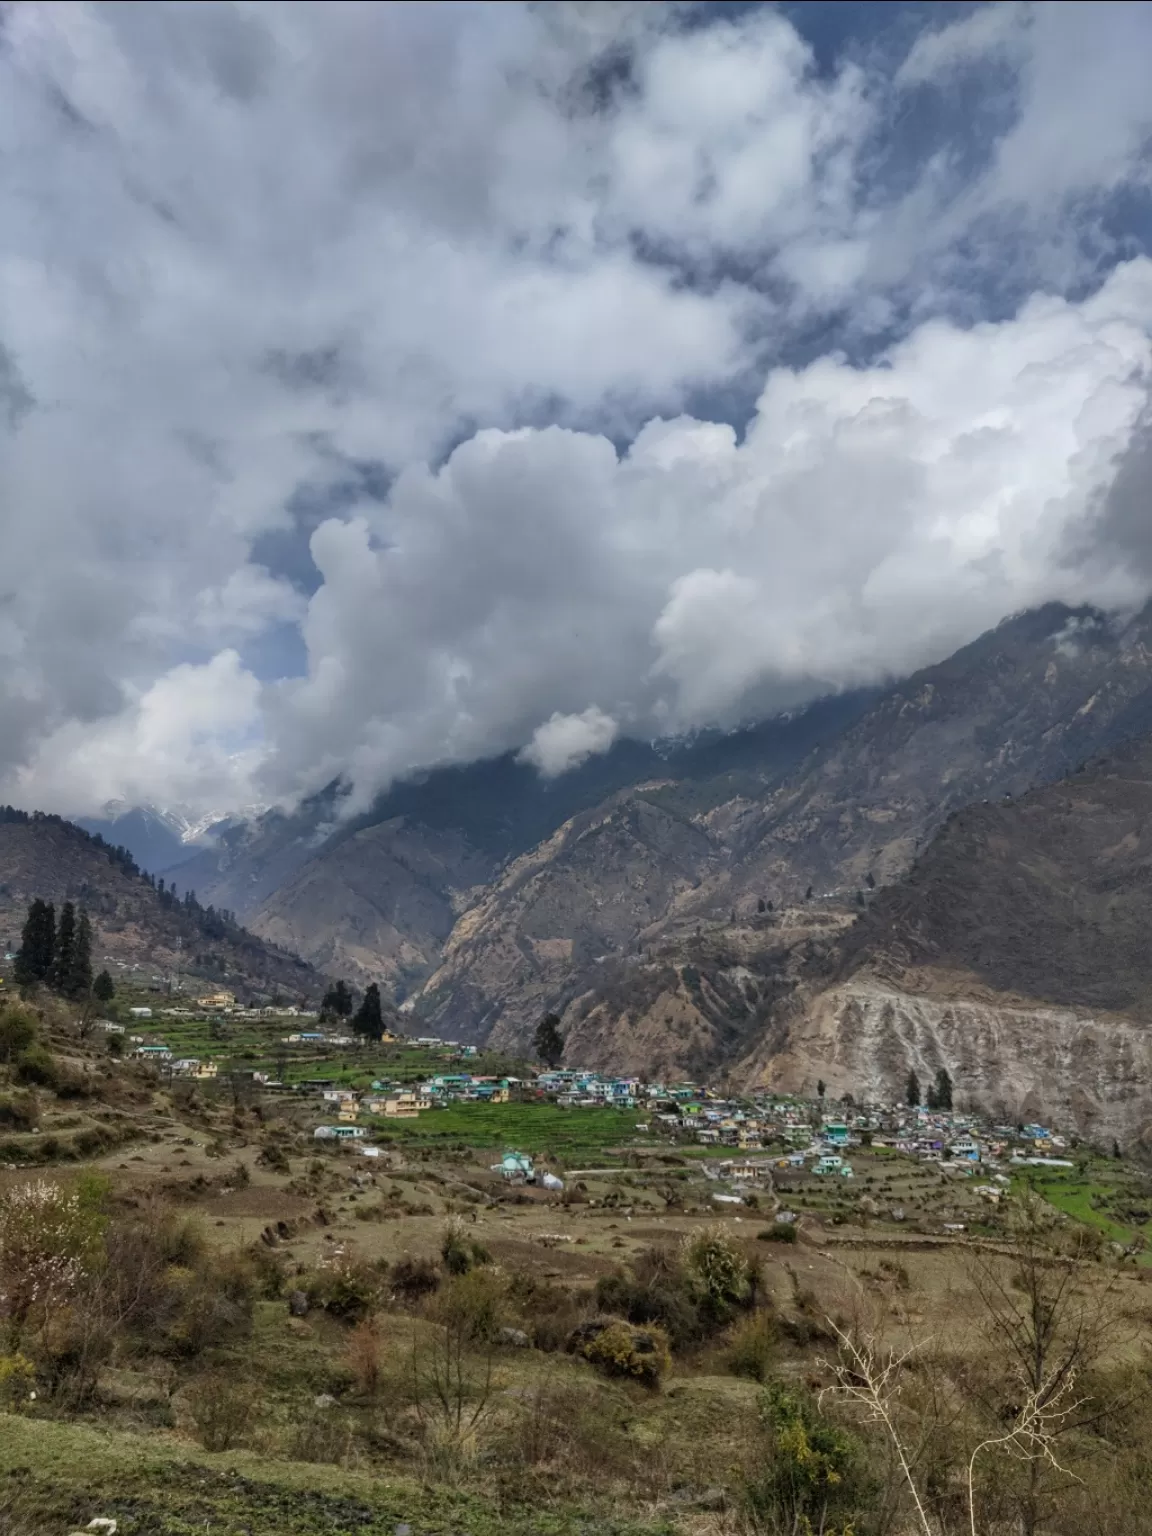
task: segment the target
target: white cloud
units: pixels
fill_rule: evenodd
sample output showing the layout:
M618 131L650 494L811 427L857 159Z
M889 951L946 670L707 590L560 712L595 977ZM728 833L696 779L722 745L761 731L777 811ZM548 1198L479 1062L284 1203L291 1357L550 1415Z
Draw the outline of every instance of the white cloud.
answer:
M620 733L618 723L595 706L591 706L579 714L564 715L556 712L534 732L531 741L521 754L522 758L537 768L544 777L554 777L582 764L592 756L606 752Z
M1052 598L1123 603L1142 594L1124 555L1069 566L1066 551L1095 527L1101 497L1142 418L1152 366L1152 261L1124 266L1089 300L1034 299L1013 319L966 330L944 322L925 324L866 369L826 357L801 370L773 370L743 443L728 426L684 418L649 423L621 458L603 436L556 429L482 433L460 446L439 470L408 470L385 503L318 529L312 551L325 577L303 626L310 653L309 677L284 686L272 708L279 792L311 788L344 764L358 785L357 806L388 778L430 761L468 757L524 743L548 772L589 727L586 700L639 733L734 721L746 712L909 669L962 643L1010 612ZM311 745L321 734L328 752L316 765Z
M1033 8L1026 4L1003 0L1003 3L981 4L959 20L937 29L929 29L918 35L897 72L896 84L907 87L944 82L956 71L988 60L1022 52L1025 41L1025 29L1031 21Z
M22 800L46 806L63 805L75 814L97 814L108 801L122 797L130 803L182 802L229 807L242 804L262 751L255 737L258 729L259 682L241 666L237 652L225 649L203 665L181 664L162 676L118 714L94 724L68 721L50 734L15 782Z
M767 6L731 18L659 5L28 5L6 10L0 70L0 440L0 794L61 810L138 796L202 806L296 793L343 773L361 801L394 772L528 743L556 717L584 719L591 701L624 730L676 728L914 664L1024 603L1062 595L1132 595L1092 520L1140 409L1150 308L1145 262L1108 274L1122 198L1146 187L1148 8L993 6L919 38L900 66L881 49L819 67L794 24ZM994 105L930 145L908 103L944 104L959 80L987 84ZM219 692L219 715L197 701L202 680Z

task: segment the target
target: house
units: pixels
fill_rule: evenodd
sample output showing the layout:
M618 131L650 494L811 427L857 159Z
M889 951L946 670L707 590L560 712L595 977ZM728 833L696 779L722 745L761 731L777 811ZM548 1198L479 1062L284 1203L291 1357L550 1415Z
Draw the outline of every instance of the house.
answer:
M218 1011L230 1011L236 1006L235 994L222 990L195 998L196 1005L200 1008Z
M163 1044L139 1045L133 1054L144 1059L167 1061L171 1060L173 1054L170 1048Z
M759 1165L746 1158L742 1159L736 1159L724 1166L724 1171L729 1178L742 1181L753 1180L759 1177L760 1171Z
M950 1157L957 1160L980 1161L980 1149L978 1144L971 1136L964 1136L956 1139L951 1142L948 1149Z
M365 1138L367 1133L364 1127L354 1125L343 1124L341 1125L323 1125L316 1128L314 1132L314 1139L336 1139L347 1140Z
M837 1154L827 1154L818 1158L812 1170L815 1175L838 1174L843 1166L843 1159Z
M528 1154L510 1150L504 1153L500 1163L493 1165L492 1171L500 1173L504 1179L510 1182L535 1183L536 1175L532 1159Z
M404 1090L384 1100L384 1113L387 1118L414 1118L420 1113L431 1107L431 1101L426 1091L422 1088L414 1090Z
M154 1015L151 1007L143 1006L134 1006L128 1010L131 1017L136 1018L150 1018Z
M821 1134L824 1141L833 1146L843 1147L848 1145L850 1137L849 1129L846 1123L836 1122L824 1123Z
M355 1122L358 1117L359 1107L355 1101L346 1100L339 1105L338 1120L342 1125Z

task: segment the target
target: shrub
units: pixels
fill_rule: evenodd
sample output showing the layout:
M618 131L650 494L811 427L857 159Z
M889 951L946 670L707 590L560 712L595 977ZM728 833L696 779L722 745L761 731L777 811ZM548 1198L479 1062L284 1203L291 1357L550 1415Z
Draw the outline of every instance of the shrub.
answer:
M7 1412L17 1411L29 1402L35 1383L35 1372L33 1364L24 1354L18 1352L10 1355L0 1355L0 1405Z
M795 1244L797 1240L797 1231L794 1223L779 1221L775 1221L771 1226L760 1231L757 1235L759 1240Z
M34 1094L26 1092L0 1097L0 1127L19 1132L31 1131L38 1119L38 1104Z
M473 1269L464 1274L452 1276L438 1292L430 1306L429 1315L449 1329L458 1331L468 1344L491 1343L508 1319L507 1290L502 1278L491 1269Z
M758 1529L795 1531L819 1528L829 1536L854 1530L853 1515L865 1502L867 1491L858 1442L823 1418L816 1400L803 1389L772 1382L764 1393L761 1416L773 1450L765 1472L745 1485L745 1501Z
M419 1301L436 1291L440 1286L442 1278L439 1268L433 1260L404 1255L392 1267L389 1286L396 1297L407 1302Z
M440 1248L441 1257L446 1271L451 1276L465 1275L472 1266L472 1256L470 1247L464 1236L463 1226L457 1218L446 1223L442 1237Z
M365 1397L375 1397L379 1389L382 1370L382 1353L379 1323L375 1316L366 1316L357 1323L349 1337L346 1354L347 1364L359 1392Z
M689 1286L698 1301L704 1316L716 1326L725 1324L737 1309L750 1304L754 1296L755 1269L739 1244L721 1227L710 1227L688 1235L682 1244L681 1263Z
M734 1329L727 1352L727 1365L733 1375L748 1378L763 1383L767 1381L776 1354L777 1330L774 1317L765 1308L742 1320Z
M310 1301L342 1321L353 1323L370 1314L381 1303L388 1267L383 1261L373 1264L346 1259L315 1274L307 1288Z
M57 1066L54 1058L44 1046L38 1043L32 1043L15 1058L16 1073L19 1080L23 1083L36 1086L55 1087L57 1080Z
M669 1340L663 1329L655 1325L641 1328L618 1319L589 1324L576 1331L575 1351L606 1375L634 1380L650 1388L657 1387L670 1366Z
M38 1031L36 1017L31 1010L17 1002L10 1002L0 1007L0 1059L11 1064L36 1041Z
M255 1404L254 1395L250 1387L222 1371L204 1374L190 1386L187 1393L188 1408L200 1443L206 1450L214 1452L226 1451L237 1444L249 1424Z
M596 1298L600 1310L620 1315L635 1324L660 1324L678 1348L704 1338L710 1330L676 1252L666 1248L654 1247L639 1253L633 1263L631 1275L622 1272L603 1278L597 1283Z

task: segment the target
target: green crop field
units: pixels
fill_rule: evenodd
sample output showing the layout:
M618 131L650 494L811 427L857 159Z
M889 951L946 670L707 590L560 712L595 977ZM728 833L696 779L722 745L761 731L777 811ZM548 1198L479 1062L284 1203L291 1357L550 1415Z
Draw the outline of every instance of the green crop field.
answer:
M466 1103L423 1112L418 1119L396 1122L381 1118L371 1122L379 1133L376 1139L432 1148L458 1142L466 1147L503 1149L507 1147L532 1152L548 1152L567 1157L630 1143L649 1144L651 1137L635 1131L636 1124L645 1120L643 1112L601 1108L563 1108L550 1104L498 1104Z
M1139 1240L1152 1241L1152 1202L1142 1206L1141 1200L1148 1201L1148 1193L1134 1183L1127 1168L1115 1168L1104 1161L1083 1170L1030 1169L1015 1178L1014 1189L1031 1188L1048 1203L1074 1220L1101 1231L1108 1240L1128 1246ZM1152 1246L1139 1253L1137 1262L1144 1266L1152 1264Z

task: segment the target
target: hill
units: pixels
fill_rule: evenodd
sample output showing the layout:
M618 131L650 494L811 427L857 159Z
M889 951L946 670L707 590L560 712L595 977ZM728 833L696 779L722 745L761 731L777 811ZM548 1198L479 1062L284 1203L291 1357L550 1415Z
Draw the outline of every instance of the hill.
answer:
M824 1077L831 1092L898 1095L910 1069L925 1082L944 1064L962 1096L1014 1119L1051 1116L1099 1141L1152 1138L1152 1032L1147 1025L1152 1002L1152 737L1143 737L1087 764L1068 778L1015 799L971 806L951 816L906 876L874 897L870 906L776 1016L774 1030L752 1048L743 1076L754 1081L797 1086Z
M86 907L95 928L94 962L165 973L175 970L257 994L279 993L302 1000L317 995L322 980L306 962L246 931L227 913L185 897L177 898L169 886L162 892L137 867L131 855L59 817L28 813L0 807L0 933L9 952L16 950L28 904L37 895L58 904L69 899Z

